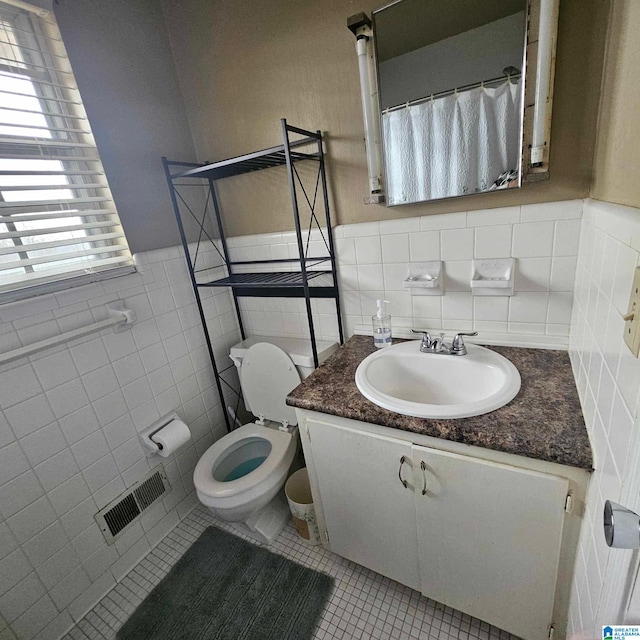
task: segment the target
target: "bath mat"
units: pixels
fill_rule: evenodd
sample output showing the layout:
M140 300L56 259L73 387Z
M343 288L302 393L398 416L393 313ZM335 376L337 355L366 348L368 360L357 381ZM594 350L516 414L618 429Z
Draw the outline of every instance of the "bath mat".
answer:
M117 640L310 640L333 585L333 579L325 574L312 570L214 527L209 527L144 600L117 634Z

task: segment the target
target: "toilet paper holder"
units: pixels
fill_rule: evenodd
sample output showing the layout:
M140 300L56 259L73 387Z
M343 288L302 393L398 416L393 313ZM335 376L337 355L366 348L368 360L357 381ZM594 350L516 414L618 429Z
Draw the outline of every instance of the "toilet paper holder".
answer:
M154 422L151 426L139 433L139 437L148 458L159 452L163 448L157 443L150 439L173 420L181 420L177 413L172 412Z

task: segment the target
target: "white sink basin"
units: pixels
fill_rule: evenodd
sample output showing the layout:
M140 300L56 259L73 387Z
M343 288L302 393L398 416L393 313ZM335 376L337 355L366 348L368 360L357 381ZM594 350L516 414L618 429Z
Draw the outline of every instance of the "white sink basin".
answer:
M423 353L419 350L420 340L412 340L381 349L364 359L357 369L355 379L358 389L365 397L378 406L401 414L423 418L464 418L488 413L503 406L512 400L519 392L521 381L519 372L510 361L494 351L472 344L467 344L468 355L457 356Z

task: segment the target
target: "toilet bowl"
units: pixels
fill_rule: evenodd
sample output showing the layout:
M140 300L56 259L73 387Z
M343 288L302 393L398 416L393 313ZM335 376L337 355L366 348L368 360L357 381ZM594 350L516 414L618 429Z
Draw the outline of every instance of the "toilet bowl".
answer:
M286 395L300 383L300 375L291 357L278 346L265 342L256 342L246 350L240 364L240 382L246 404L258 418L256 422L243 425L220 439L207 449L198 462L194 472L194 483L199 500L221 519L247 528L252 536L270 544L280 532L290 517L283 490L298 449L298 431L295 410L286 405Z
M297 450L297 427L287 432L281 431L276 427L249 423L235 430L209 447L200 459L194 471L194 482L200 502L211 509L220 518L229 522L245 521L273 500L284 484Z

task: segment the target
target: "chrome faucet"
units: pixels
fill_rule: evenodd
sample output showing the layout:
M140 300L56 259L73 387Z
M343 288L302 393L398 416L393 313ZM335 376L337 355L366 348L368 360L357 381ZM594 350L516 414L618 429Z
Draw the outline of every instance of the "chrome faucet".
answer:
M430 353L444 355L462 356L467 354L467 350L464 341L463 336L477 336L478 332L459 332L454 337L451 344L447 344L444 338L445 334L440 332L439 337L433 338L429 332L411 329L412 333L422 334L422 341L420 347L420 351L424 353Z

